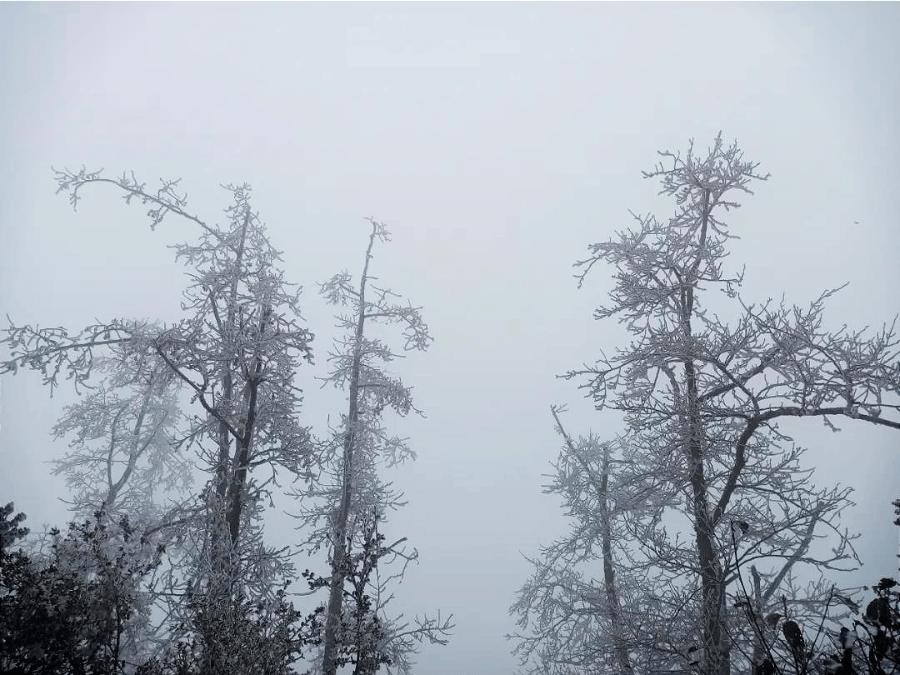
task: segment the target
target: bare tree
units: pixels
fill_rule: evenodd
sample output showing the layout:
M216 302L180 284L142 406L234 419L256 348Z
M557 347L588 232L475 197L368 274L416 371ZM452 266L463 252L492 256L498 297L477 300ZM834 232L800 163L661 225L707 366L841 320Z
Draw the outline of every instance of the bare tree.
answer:
M846 490L817 490L799 464L802 452L777 425L783 417L816 417L832 428L840 416L900 430L898 341L893 324L875 332L824 329L823 311L829 290L805 308L767 302L761 306L744 304L737 295L744 273L727 276L723 266L731 233L721 214L738 207L734 193L749 193L752 180L765 180L734 144L725 148L720 135L706 156L661 153L662 162L644 177L660 179L663 194L675 197L678 209L667 222L633 214L637 227L618 234L615 240L591 245L589 258L580 262L579 286L596 263L605 261L617 269L610 304L595 311L598 319L617 317L633 336L630 345L566 375L580 380L597 408L621 411L626 426L616 478L622 530L630 545L620 547L621 564L647 591L622 602L637 611L625 624L643 627L636 639L660 660L646 659L647 669L694 668L704 675L727 675L732 667L734 647L747 663L753 660L747 614L733 604L748 601L737 588L737 562L755 565L760 578L759 601L765 602L788 583L795 567L806 563L824 571L855 563L850 536L839 527L838 516L847 503ZM731 301L740 318L728 324L713 312L717 297ZM810 552L810 543L825 531L832 535L833 552L821 557ZM740 533L740 547L731 545L734 531ZM822 602L821 588L811 591Z
M573 439L565 429L558 414L565 408L550 406L557 430L565 442L550 483L544 492L561 495L565 512L576 520L567 536L541 549L541 559L528 559L536 570L523 587L511 611L520 615L519 625L532 632L510 636L518 641L515 653L537 673L569 672L572 668L595 669L602 663L605 669L625 675L633 673L632 658L628 650L635 645L628 638L620 598L621 578L617 579L617 566L613 551L621 535L612 510L610 494L610 466L613 443L601 443L595 435ZM581 568L591 567L598 559L602 564L602 582L586 577ZM606 640L578 640L590 635L606 635Z
M225 186L232 197L224 226L208 224L187 211L186 197L177 193L178 181L163 181L159 190L151 191L132 174L113 180L83 169L79 172L57 171L58 192L67 192L76 207L84 187L106 183L117 188L129 204L133 198L148 206L152 229L172 214L199 228L197 241L175 245L176 259L187 267L189 280L182 305L185 317L169 327L121 318L93 324L72 335L65 329L10 325L4 340L12 357L0 365L0 373L27 367L41 372L52 393L63 371L78 389L88 385L95 364L138 364L135 373L150 367L154 384L178 383L190 395L190 407L179 443L196 451L198 463L210 477L200 498L206 520L193 519L199 562L206 561L205 592L230 595L243 585L249 594L264 593L278 569L275 552L262 544L260 519L262 499L282 468L293 476L305 474L313 454L307 430L296 421L302 396L294 383L295 372L303 360L311 360L311 333L300 325L299 290L290 288L278 266L281 254L269 244L264 226L251 208L249 185ZM82 405L79 420L68 420L64 428L90 427L90 416L116 418L112 407L92 413ZM118 498L124 473L117 479L108 474L107 497Z
M620 458L629 456L626 436L602 443L595 435L574 439L561 430L565 442L545 492L558 495L573 525L564 536L541 548L541 555L530 560L535 570L523 586L513 607L523 631L512 637L518 641L515 651L529 672L553 674L604 671L621 673L665 671L696 666L700 653L696 622L696 605L698 568L690 540L682 539L680 529L689 524L683 513L684 499L672 495L664 480L656 480L646 465L636 466ZM837 593L823 578L805 588L797 588L793 572L797 566L819 573L856 562L849 534L838 529L839 512L850 504L847 489L819 490L809 484L809 472L801 471L792 452L757 474L755 465L745 472L748 487L739 491L734 512L752 520L734 519L723 533L724 604L735 609L729 627L729 642L739 653L739 670L765 660L763 636L774 630L756 619L781 610L783 595L791 598L790 607L795 619L816 617ZM770 480L777 475L792 476L788 500L771 496L778 487ZM829 555L809 551L814 539L830 531L833 550ZM742 582L741 567L752 571L753 581ZM753 490L753 475L761 477L760 490ZM599 580L593 576L598 566L603 570Z
M140 647L150 655L169 640L171 617L185 613L179 590L184 591L185 572L198 553L184 536L189 530L190 514L196 511L196 498L190 493L195 469L191 456L182 450L178 441L183 419L178 401L179 381L169 376L168 367L157 358L137 359L124 356L120 345L111 345L110 356L97 356L94 369L103 376L98 385L72 405L66 407L53 429L55 438L70 438L69 451L62 457L54 460L54 473L63 474L72 493L70 508L83 518L96 518L100 524L114 524L124 517L158 547L166 551L166 557L143 578L143 602L151 606Z
M386 372L385 366L401 356L373 333L380 325L400 325L405 350L426 350L432 340L419 308L399 302L400 296L372 283L378 280L369 272L375 241L387 242L391 238L384 225L369 218L371 228L362 271L356 287L347 271L336 275L321 286L321 292L331 304L350 309L336 318L344 335L336 340L328 358L332 368L323 382L348 391L348 407L324 452L322 479L297 493L301 498L300 521L308 530L303 547L313 551L328 545L330 552L329 598L327 603L322 654L323 673L333 675L341 664L340 651L363 638L358 630L351 636L340 628L359 619L347 619L346 598L353 599L357 615L363 591L374 598L372 610L384 633L376 642L379 649L391 648L393 663L403 663L404 654L415 647L409 636L445 643L441 637L453 627L449 620L421 619L418 631L408 631L383 613L388 602L387 582L400 580L407 564L417 559L417 552L405 549L405 537L390 545L378 544L376 552L354 558L350 552L371 550L375 516L381 528L388 512L403 505L403 494L381 478L379 470L415 457L404 439L387 433L381 417L389 409L402 416L415 411L410 390L399 378ZM400 563L400 572L382 576L380 572L392 562ZM375 565L367 571L356 570L353 562Z
M119 345L113 345L110 350L113 356L97 358L95 368L103 374L103 380L93 391L66 408L52 431L56 438L70 437L69 452L54 461L54 473L64 475L68 486L73 493L71 508L83 517L91 516L97 511L128 516L132 523L158 523L171 507L162 501L168 497L177 505L191 484L193 467L189 457L177 450L177 426L182 417L177 398L178 382L166 376L168 369L156 359L138 362L116 356Z

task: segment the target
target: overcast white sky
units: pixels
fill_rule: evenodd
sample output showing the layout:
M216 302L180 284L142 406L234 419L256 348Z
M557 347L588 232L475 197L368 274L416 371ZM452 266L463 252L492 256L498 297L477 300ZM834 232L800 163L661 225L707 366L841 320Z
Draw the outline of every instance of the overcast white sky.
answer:
M411 505L392 519L391 534L409 537L422 556L397 597L406 612L438 609L455 615L458 627L449 647L424 649L417 673L491 675L515 667L503 635L515 628L506 611L530 570L519 552L533 554L565 527L554 500L541 495L542 475L559 452L548 405L569 402L569 430L614 435L615 419L595 414L573 384L554 377L620 342L618 327L590 319L609 285L609 271L597 267L585 289L576 291L570 264L629 222L628 211L671 213L639 171L654 165L656 149L685 149L691 136L705 149L720 128L773 175L731 220L742 239L733 248L733 264L747 264L746 299L806 302L824 288L851 283L829 306L833 324L876 325L900 312L900 161L899 4L237 4L3 4L0 10L0 309L19 323L76 326L116 316L176 319L182 278L166 245L193 237L189 224L170 220L152 234L139 206L125 207L112 189L88 191L76 214L55 190L49 165L134 171L146 181L181 176L193 209L214 220L229 201L219 183L249 181L274 245L285 251L286 278L306 286L303 305L322 357L330 340L330 311L314 293L315 283L346 267L356 275L362 257L369 214L389 224L395 242L376 251L375 274L423 308L436 340L433 349L398 366L428 418L394 426L409 435L420 459L395 474ZM891 526L891 500L900 496L900 436L845 424L841 436L814 426L795 428L824 484L840 480L857 488L848 527L863 531L861 583L897 573L897 529ZM14 501L32 527L65 522L61 481L50 476L45 462L65 450L47 435L70 391L49 400L36 375L3 376L0 403L0 502ZM340 401L315 388L321 365L299 375L307 394L305 422L321 429ZM293 530L272 528L273 536L292 542Z

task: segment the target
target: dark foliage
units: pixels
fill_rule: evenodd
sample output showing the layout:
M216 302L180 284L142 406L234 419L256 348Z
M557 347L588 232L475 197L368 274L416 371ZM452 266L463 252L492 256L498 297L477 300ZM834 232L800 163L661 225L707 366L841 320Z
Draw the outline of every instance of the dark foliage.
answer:
M806 638L810 635L795 620L787 619L781 626L782 637L768 646L766 659L756 668L757 675L900 675L900 590L900 586L893 578L882 578L871 590L875 596L862 612L853 617L849 627L845 625L818 644L818 638L822 636L821 625L806 627L815 631L816 638L811 642Z
M302 657L305 646L317 643L321 625L321 611L316 611L301 620L301 615L292 604L284 599L284 591L278 591L275 599L267 603L249 601L245 598L217 598L206 596L191 598L190 603L191 613L190 638L173 644L163 658L151 660L139 669L135 675L217 675L233 673L243 675L281 675L293 672L290 666Z
M10 519L14 506L10 504L0 510L0 667L0 671L11 674L58 675L112 675L126 671L127 657L133 656L134 634L140 619L140 580L159 564L159 551L136 534L126 518L114 524L98 512L93 521L71 524L65 537L57 530L52 530L49 554L32 556L11 547L29 531L18 526L26 517L21 513Z
M353 536L347 538L347 552L340 571L347 585L343 610L337 633L338 641L338 651L336 662L338 668L350 664L354 666L353 675L374 675L382 665L391 665L391 660L384 649L387 636L382 618L378 615L377 605L372 596L372 577L376 573L379 560L389 552L383 545L385 537L377 531L377 515L373 515L363 527L363 544L358 552L353 551ZM306 569L303 573L311 590L329 587L329 580ZM324 604L317 611L324 613Z

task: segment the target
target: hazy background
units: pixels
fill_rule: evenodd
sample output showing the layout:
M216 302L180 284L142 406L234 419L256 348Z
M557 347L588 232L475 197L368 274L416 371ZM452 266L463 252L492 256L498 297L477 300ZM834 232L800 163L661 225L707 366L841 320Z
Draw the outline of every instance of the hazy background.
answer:
M428 417L392 424L409 438L420 459L393 474L411 504L391 520L388 536L408 536L422 557L398 592L398 609L454 613L458 627L449 646L424 648L417 673L485 675L512 671L509 606L530 570L520 553L533 554L565 527L555 500L541 494L542 476L559 451L548 405L569 402L568 430L614 435L616 418L595 413L573 384L554 377L622 341L617 324L593 322L591 313L610 286L608 269L597 267L584 290L576 291L570 263L629 223L628 208L667 217L673 209L639 173L655 164L657 149L685 150L690 136L704 150L720 128L773 175L730 221L742 239L733 246L733 266L748 265L744 297L806 303L825 288L851 282L829 305L832 324L876 325L900 312L900 161L899 4L327 4L3 4L0 8L0 309L16 321L73 327L118 316L176 320L183 277L166 245L195 237L191 224L170 218L153 234L140 206L125 207L115 189L88 189L76 214L55 192L50 165L135 172L152 188L159 177L182 177L192 210L213 221L230 202L220 183L249 181L274 245L283 250L287 279L304 285L303 308L317 339L318 364L298 376L307 393L304 421L322 431L328 414L339 414L341 397L317 389L332 331L331 311L315 293L316 284L344 268L359 273L370 215L388 223L395 242L376 251L374 274L422 307L436 339L433 349L397 365ZM847 526L863 532L861 584L897 572L897 536L890 501L900 496L900 436L846 422L838 436L813 423L796 427L823 484L841 480L858 488ZM0 407L0 502L13 500L32 528L65 522L64 487L45 463L65 450L47 434L71 392L66 386L51 400L34 373L3 377ZM269 529L278 541L295 542L297 534L286 525Z

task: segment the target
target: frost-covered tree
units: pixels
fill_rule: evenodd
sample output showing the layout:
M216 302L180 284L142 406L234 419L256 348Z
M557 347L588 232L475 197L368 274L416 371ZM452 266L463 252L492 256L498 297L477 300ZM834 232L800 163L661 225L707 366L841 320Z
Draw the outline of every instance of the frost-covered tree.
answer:
M70 438L69 450L64 457L53 460L55 474L63 474L72 493L71 508L85 518L101 509L109 514L128 515L132 522L158 523L184 495L191 483L193 466L188 457L178 449L176 432L181 415L177 397L177 382L166 376L168 368L158 359L130 359L123 355L121 345L111 345L111 356L96 358L95 369L103 374L103 379L92 391L65 409L53 429L55 438Z
M745 304L738 295L744 272L727 275L723 266L732 234L722 215L738 206L734 194L749 193L752 180L766 180L734 144L726 148L719 136L707 155L661 153L662 162L644 177L660 179L664 195L675 197L677 210L666 222L633 214L636 226L590 248L591 255L579 264L579 286L598 261L616 268L609 304L596 310L596 319L617 317L633 337L630 345L566 375L580 380L597 407L621 412L626 429L612 447L617 453L608 491L613 560L621 573L616 580L631 655L640 659L640 671L692 668L705 675L721 675L753 665L752 630L743 604L754 603L761 612L781 594L824 602L827 589L820 585L802 593L791 585L795 567L808 564L821 571L855 562L849 535L839 529L838 516L846 504L847 491L816 488L800 463L802 452L777 424L786 417L814 418L833 428L837 417L900 429L898 340L892 324L875 333L825 328L823 312L830 290L805 307L789 307L783 303ZM576 521L572 535L546 549L514 609L530 632L520 644L529 656L543 644L547 654L559 648L548 672L571 673L613 668L609 605L596 600L598 583L578 568L602 540L603 510L597 506L595 477L605 475L603 444L587 442L578 453L567 448L552 490L564 495ZM742 593L738 577L739 564L754 567L759 592ZM812 551L813 540L830 534L833 552ZM738 319L729 323L714 313L721 300ZM572 653L598 659L566 661Z
M690 541L671 531L686 521L673 513L680 505L673 501L670 513L661 513L656 498L662 482L649 479L645 468L637 471L620 457L627 456L626 435L604 443L596 436L573 438L563 431L556 407L553 412L564 443L545 492L559 496L572 525L565 535L541 548L541 556L529 560L535 568L511 610L520 616L516 650L528 672L553 674L604 671L629 675L696 666L700 655L694 618L697 572ZM738 670L751 663L761 664L765 657L761 618L781 607L783 593L791 597L792 616L803 621L815 617L837 595L824 578L804 589L795 586L795 567L819 573L856 561L848 535L837 529L839 512L849 504L846 489L818 490L810 484L808 472L801 471L793 453L786 454L778 468L768 465L757 495L749 488L740 493L741 512L769 518L764 527L751 528L746 520L732 520L723 545L726 603L736 609L728 637L741 656ZM772 498L767 480L781 471L793 474L789 501ZM827 555L809 551L814 539L830 531L834 550ZM746 585L740 576L742 569L748 572ZM751 485L750 470L744 477Z
M183 422L178 400L179 382L168 376L168 366L158 358L128 358L119 345L111 345L111 356L97 356L93 369L103 378L96 386L65 409L53 429L54 437L70 439L69 452L53 461L55 473L64 475L73 496L69 502L73 511L85 519L100 511L111 518L127 517L135 528L153 534L154 539L166 549L165 562L146 578L145 592L149 603L157 605L156 625L148 628L144 647L151 652L167 639L169 630L165 616L183 613L175 579L185 580L185 564L196 558L196 552L185 537L192 514L197 512L196 499L190 493L194 470L193 458L180 447L179 438Z
M312 455L308 432L297 420L301 399L294 377L302 361L311 359L311 333L301 325L298 290L285 282L279 265L280 253L270 245L264 225L251 207L249 185L225 186L232 199L223 225L207 223L187 211L186 198L177 193L178 181L163 181L159 190L151 191L131 174L113 180L83 169L79 172L57 171L58 191L67 192L74 208L84 188L102 184L113 185L128 203L135 199L148 206L152 229L172 214L191 224L198 236L192 242L175 244L176 259L186 266L189 279L182 304L184 317L170 326L121 318L93 324L73 334L65 329L10 324L4 341L12 356L0 365L0 372L15 372L20 366L39 371L52 391L63 372L78 389L88 384L96 364L114 361L133 373L147 372L146 386L162 390L177 382L190 397L178 441L183 450L194 449L197 464L208 477L190 514L191 529L182 536L194 542L197 584L213 595L233 596L242 589L253 598L271 592L273 580L284 570L276 551L268 549L262 541L260 517L268 487L276 481L278 470L305 475ZM112 434L116 401L94 401L106 410L79 408L80 417L65 423L72 430L89 429L94 418ZM114 492L123 474L107 478L107 493ZM134 415L126 405L117 424Z
M346 312L338 315L338 328L343 332L329 353L331 369L323 382L347 391L348 407L332 437L325 444L322 478L297 494L302 498L299 518L308 535L303 547L314 552L325 546L330 550L330 569L321 662L325 675L334 675L349 649L377 668L380 662L364 644L378 642L378 650L386 650L391 642L393 663L406 663L399 655L415 646L409 641L387 639L397 628L396 622L384 617L384 609L390 597L385 588L386 581L400 579L403 573L378 575L394 559L404 567L418 555L403 548L405 538L389 546L378 544L377 554L372 552L373 513L382 524L387 513L403 504L403 495L380 477L381 470L415 457L404 439L390 434L383 425L383 413L388 409L401 416L415 412L410 389L384 368L402 355L373 333L380 325L400 325L405 350L426 350L432 340L420 311L389 290L376 286L369 268L375 243L391 239L384 225L369 218L371 229L358 285L354 285L350 274L344 271L321 285L321 291L331 305L348 308ZM420 631L414 635L440 643L451 627L450 620L426 619L419 620ZM378 626L383 635L374 639L358 629L363 612L372 614L368 625ZM363 597L375 597L372 607L364 611L359 607ZM356 624L357 630L341 629Z
M613 443L602 443L593 434L575 439L565 430L559 415L563 408L552 406L551 411L564 444L551 483L544 487L546 493L561 495L565 511L574 521L568 535L541 549L542 558L529 560L536 570L522 589L518 600L510 610L521 615L520 626L532 629L532 633L513 636L520 640L515 652L537 672L554 673L577 667L587 670L608 662L609 669L627 675L633 672L631 649L633 642L626 637L628 630L620 599L623 574L617 572L613 550L621 533L613 511L610 494L610 468ZM586 577L581 568L594 566L598 561L602 564L602 581ZM587 640L585 636L606 634L607 640Z

